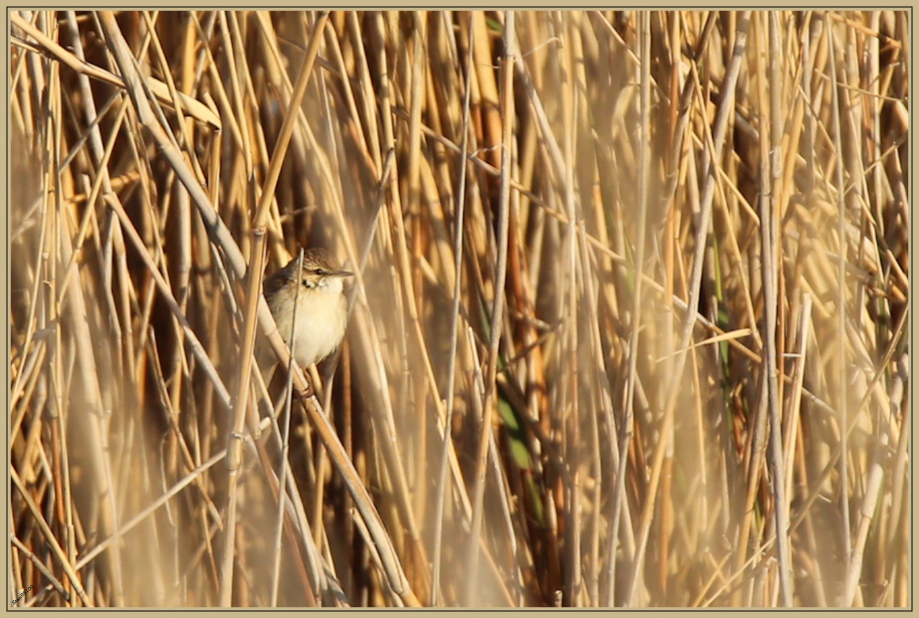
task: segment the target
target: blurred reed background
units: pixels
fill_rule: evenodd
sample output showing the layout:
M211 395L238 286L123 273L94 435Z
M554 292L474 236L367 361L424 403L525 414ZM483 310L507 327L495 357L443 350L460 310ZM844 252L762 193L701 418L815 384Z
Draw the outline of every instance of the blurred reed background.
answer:
M909 12L238 12L12 12L10 55L10 600L34 585L16 606L754 606L908 606L909 598L908 418ZM326 246L356 272L348 334L340 353L312 375L318 397L271 411L255 372L245 374L243 343L256 326L248 286L288 262L301 246ZM227 456L244 435L241 465L228 474Z

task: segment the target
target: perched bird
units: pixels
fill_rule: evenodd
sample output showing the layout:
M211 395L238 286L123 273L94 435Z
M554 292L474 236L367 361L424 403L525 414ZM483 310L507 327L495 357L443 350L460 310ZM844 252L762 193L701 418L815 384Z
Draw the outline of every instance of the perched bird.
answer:
M335 258L328 251L318 248L311 248L304 251L301 270L298 256L264 281L263 288L266 299L282 337L291 349L298 364L305 369L329 356L340 344L345 334L348 309L343 284L345 278L353 276L351 272L341 269ZM273 366L274 354L266 348L260 355L259 361L264 370ZM295 318L297 326L292 335L292 323Z

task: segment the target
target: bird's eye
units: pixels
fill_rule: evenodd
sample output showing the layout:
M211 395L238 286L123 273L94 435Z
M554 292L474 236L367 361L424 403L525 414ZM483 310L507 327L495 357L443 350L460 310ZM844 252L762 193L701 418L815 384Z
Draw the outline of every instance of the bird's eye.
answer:
M325 273L324 269L320 268L316 268L314 272L318 275L321 276L325 275Z

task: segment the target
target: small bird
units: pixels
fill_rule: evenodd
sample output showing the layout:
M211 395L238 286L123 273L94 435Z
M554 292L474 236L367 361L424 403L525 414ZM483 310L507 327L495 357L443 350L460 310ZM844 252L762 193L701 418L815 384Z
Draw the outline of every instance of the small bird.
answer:
M347 324L348 308L343 286L343 279L353 276L351 272L341 269L336 260L328 251L317 247L304 250L301 272L299 258L295 258L264 281L263 288L266 299L282 337L292 350L297 363L305 369L329 356L340 344L344 336ZM274 356L267 348L259 360L264 370L273 366ZM297 325L292 337L291 325L295 317Z

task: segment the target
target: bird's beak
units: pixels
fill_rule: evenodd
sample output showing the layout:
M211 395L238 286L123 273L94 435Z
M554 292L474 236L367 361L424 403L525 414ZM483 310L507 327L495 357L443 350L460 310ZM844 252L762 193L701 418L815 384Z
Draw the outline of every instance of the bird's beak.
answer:
M332 274L332 276L345 278L346 277L350 277L354 276L352 272L346 270L342 270Z

